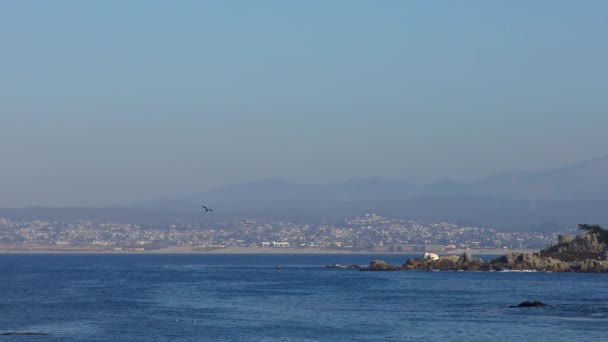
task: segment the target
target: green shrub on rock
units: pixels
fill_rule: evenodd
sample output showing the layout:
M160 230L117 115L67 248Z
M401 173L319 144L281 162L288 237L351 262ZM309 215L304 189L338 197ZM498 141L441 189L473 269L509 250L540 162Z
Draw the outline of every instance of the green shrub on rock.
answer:
M595 235L600 243L608 244L608 230L604 229L599 225L579 224L578 227L579 229L584 231L588 234Z

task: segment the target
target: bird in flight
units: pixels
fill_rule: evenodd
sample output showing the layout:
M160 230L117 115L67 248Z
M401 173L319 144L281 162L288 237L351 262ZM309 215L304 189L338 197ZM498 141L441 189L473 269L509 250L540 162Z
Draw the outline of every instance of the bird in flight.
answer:
M214 210L212 209L207 207L207 206L204 205L200 206L206 211L204 212L210 212Z
M251 222L247 222L246 220L242 220L240 221L244 223L242 224L249 225L250 223Z

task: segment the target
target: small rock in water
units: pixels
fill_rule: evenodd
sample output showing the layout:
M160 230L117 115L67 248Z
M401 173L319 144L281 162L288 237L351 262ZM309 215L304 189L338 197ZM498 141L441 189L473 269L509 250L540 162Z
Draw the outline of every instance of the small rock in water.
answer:
M512 307L548 307L549 305L539 301L525 301L515 306L509 306Z

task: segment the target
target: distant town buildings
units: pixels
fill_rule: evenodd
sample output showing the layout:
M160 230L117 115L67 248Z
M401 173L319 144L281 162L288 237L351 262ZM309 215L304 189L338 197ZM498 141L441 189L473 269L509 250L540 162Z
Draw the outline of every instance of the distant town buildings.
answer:
M258 248L320 248L330 250L374 251L383 252L441 252L459 248L540 248L556 243L559 234L533 233L506 233L482 227L462 226L446 222L428 223L385 218L375 214L367 214L361 217L350 218L343 221L315 225L292 222L256 222L246 225L234 224L199 226L193 224L154 226L89 221L21 220L0 219L0 246L49 246L55 248L68 248L79 247L97 250L120 251L143 251L175 246L205 248L245 247ZM566 241L570 236L563 234L560 239Z

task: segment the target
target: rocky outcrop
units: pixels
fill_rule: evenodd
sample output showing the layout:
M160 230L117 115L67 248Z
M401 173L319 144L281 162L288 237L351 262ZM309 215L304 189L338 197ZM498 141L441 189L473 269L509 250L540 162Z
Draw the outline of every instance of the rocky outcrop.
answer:
M324 267L326 268L345 269L358 269L362 267L359 265L354 264L344 265L337 263L333 263L335 264L329 264Z
M604 260L597 260L587 259L580 262L573 263L575 268L571 271L577 272L598 273L604 273L608 272L608 261Z
M544 249L538 253L510 253L489 261L473 258L467 251L456 260L452 257L441 257L437 260L430 262L417 259L411 259L402 266L407 269L422 270L487 271L493 270L498 271L507 270L522 271L567 272L608 272L608 245L598 238L596 234L578 235L575 239Z
M405 270L425 270L429 271L436 270L446 271L447 270L480 271L487 271L491 269L489 264L481 259L475 258L468 251L459 256L440 256L435 260L428 258L424 258L420 259L416 258L410 259L401 266Z
M423 256L423 260L429 260L434 261L439 259L439 256L437 254L433 253L431 253L425 252Z
M524 271L571 272L608 273L608 245L593 234L584 234L570 241L562 239L563 243L545 249L538 253L510 253L489 261L473 257L468 251L459 256L440 256L430 253L425 253L422 258L413 258L408 260L401 266L388 265L382 260L372 260L369 266L359 268L366 271L424 270L429 271L437 270L444 271L501 271L505 270Z
M430 271L435 269L440 270L447 270L454 269L459 258L456 256L446 256L444 257L440 257L436 260L426 259L422 258L422 259L415 258L407 260L408 261L401 266L405 270L425 270Z
M608 261L590 259L568 262L550 257L544 257L538 254L524 253L510 253L492 260L488 261L472 257L467 251L460 256L440 256L437 260L421 259L416 258L410 259L402 265L402 269L407 270L423 270L430 271L434 270L447 271L502 271L506 270L521 271L567 272L585 272L594 273L608 272Z
M563 261L549 257L542 257L538 254L522 253L509 253L509 254L502 256L490 261L493 270L498 270L535 271L567 272L571 270L572 265Z
M382 260L372 260L369 266L365 266L360 268L361 271L397 271L402 270L402 268L398 266L390 265L386 264L386 262Z
M600 242L598 238L595 234L585 234L577 237L574 240L549 247L542 250L539 254L544 257L550 257L564 261L573 261L589 259L600 260L605 260L608 252L608 246L604 243Z

